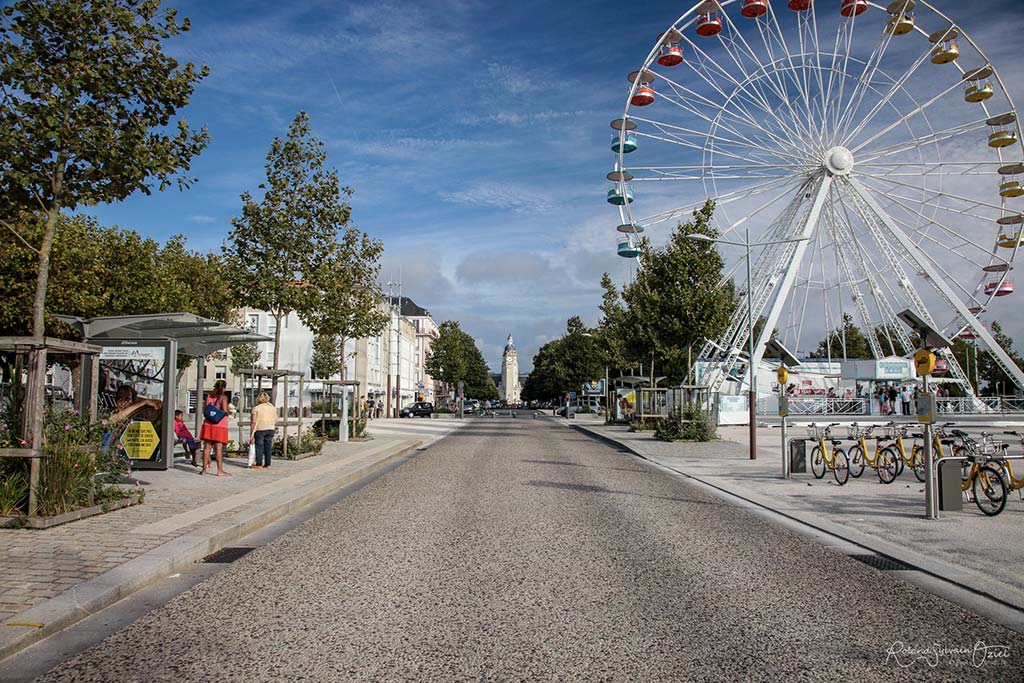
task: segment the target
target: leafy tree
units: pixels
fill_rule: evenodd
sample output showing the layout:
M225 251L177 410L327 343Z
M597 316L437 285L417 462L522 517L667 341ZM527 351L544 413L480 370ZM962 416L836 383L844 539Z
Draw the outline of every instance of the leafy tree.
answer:
M467 364L466 349L462 331L458 322L450 320L442 322L439 326L438 337L432 341L430 352L427 356L425 363L426 369L430 376L441 382L447 387L454 387L466 376Z
M811 354L811 358L860 359L871 359L873 355L867 338L864 334L855 324L851 315L844 312L842 325L829 332L825 339L821 340L816 351Z
M184 119L173 120L208 70L189 63L183 66L163 52L163 41L190 29L188 19L179 24L174 11L159 12L159 0L18 0L4 7L0 19L0 197L44 219L42 233L37 242L29 243L20 226L5 224L17 241L31 245L37 264L30 328L35 340L45 336L45 310L53 246L61 212L79 206L119 201L136 192L151 193L151 177L163 191L180 171L189 171L191 160L208 145L207 130L193 131ZM34 444L41 438L45 376L33 370L31 380L31 437ZM178 186L187 186L192 179L178 175Z
M994 359L989 353L982 352L978 354L978 370L979 380L984 383L982 391L989 395L1012 393L1016 383L1009 375ZM1002 331L1002 327L997 321L993 321L991 328L992 335L997 342L1018 367L1024 369L1024 360L1013 350L1013 340ZM978 349L983 350L984 346Z
M314 337L310 370L315 377L322 378L328 378L334 375L341 375L344 363L344 342L336 335L327 335L319 334Z
M260 351L257 343L235 345L230 348L231 369L233 373L237 373L241 370L246 369L252 369L260 366Z
M873 332L881 350L884 355L905 356L912 353L915 349L906 348L901 341L895 326L890 324L876 325Z
M337 372L344 381L347 364L343 355L347 339L368 337L379 333L389 323L390 315L381 305L381 295L379 285L380 256L383 244L349 225L344 228L341 239L330 246L318 265L310 274L309 309L299 312L300 317L320 337L336 339L335 346L339 355Z
M601 280L602 294L602 302L599 308L602 316L594 332L598 351L605 365L611 368L619 368L627 366L631 361L629 350L628 312L619 292L608 273L604 273Z
M431 351L426 362L426 368L430 375L450 387L455 387L461 380L464 384L464 392L467 397L488 400L498 399L499 395L484 358L472 336L462 330L457 321L445 321L439 325L439 336L431 343Z
M567 321L566 332L562 337L551 341L542 346L534 357L534 368L524 385L522 396L524 400L550 400L571 391L580 391L584 383L591 381L604 375L605 365L599 349L603 339L587 329L579 316L573 316Z
M710 225L715 203L710 201L693 213L693 222L678 225L663 248L654 248L646 238L641 241L640 265L635 281L624 289L623 298L628 308L626 327L631 331L630 348L635 350L637 359L660 360L665 375L673 382L681 381L689 374L687 348L719 335L725 329L734 310L735 304L731 288L720 286L723 261L712 243L690 239L686 235L696 233L714 237L718 234Z
M242 215L232 219L232 228L224 247L227 280L234 295L249 306L269 312L277 322L272 363L275 368L279 365L281 322L285 316L296 310L305 320L323 302L326 274L334 271L331 260L338 257L336 242L338 230L349 222L350 206L341 199L341 193L350 194L350 190L340 188L337 172L325 169L326 153L323 142L312 136L308 114L300 111L290 125L286 138L275 138L266 157L266 180L258 186L264 195L258 201L249 191L242 194Z
M209 144L206 130L192 131L184 120L172 121L177 110L187 104L197 82L209 72L190 63L183 66L163 52L163 41L189 29L188 19L179 24L173 9L160 13L158 0L21 0L5 7L0 28L0 190L6 198L45 218L37 248L38 264L31 328L37 338L44 334L44 312L52 248L61 211L83 205L120 201L137 191L151 193L150 177L159 181L159 189L165 189L179 170L188 171L191 159ZM178 176L178 185L187 186L193 179ZM15 225L7 225L22 241L25 237Z

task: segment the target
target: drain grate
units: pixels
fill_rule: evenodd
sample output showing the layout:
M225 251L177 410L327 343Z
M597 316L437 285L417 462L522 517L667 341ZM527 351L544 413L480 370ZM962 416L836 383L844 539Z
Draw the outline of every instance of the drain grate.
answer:
M255 549L251 547L225 547L203 558L201 561L205 563L232 563Z
M913 571L913 567L902 562L878 555L874 554L866 554L860 555L856 554L848 556L854 559L864 563L881 571Z

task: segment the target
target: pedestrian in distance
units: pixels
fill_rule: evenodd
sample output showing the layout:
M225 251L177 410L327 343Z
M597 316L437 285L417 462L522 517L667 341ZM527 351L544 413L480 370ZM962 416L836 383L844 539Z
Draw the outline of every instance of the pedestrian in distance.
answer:
M228 414L230 406L225 392L226 380L217 380L212 391L206 397L205 406L213 405L220 409L224 414L219 421L214 422L207 416L204 408L204 420L200 432L200 438L203 442L203 463L199 475L205 474L211 463L211 448L215 456L217 465L217 476L228 477L233 475L223 470L223 454L224 448L229 442Z
M271 467L271 454L278 416L277 409L271 404L269 395L265 392L261 392L257 397L257 404L253 409L251 415L250 444L254 444L256 450L254 469L267 469Z
M896 412L896 402L899 397L899 393L895 386L889 386L887 393L887 397L891 412L894 413Z
M911 405L912 394L909 386L905 385L901 388L900 399L901 397L902 411L903 415L910 415L911 413L910 409Z

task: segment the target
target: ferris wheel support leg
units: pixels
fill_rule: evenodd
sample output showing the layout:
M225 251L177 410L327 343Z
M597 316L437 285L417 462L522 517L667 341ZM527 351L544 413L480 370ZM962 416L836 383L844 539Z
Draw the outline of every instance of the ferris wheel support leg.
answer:
M942 275L914 242L894 222L858 180L850 178L850 184L876 215L887 226L891 233L914 261L924 270L933 285L977 333L979 338L985 343L992 354L1020 388L1024 389L1024 373L1000 346L984 326L960 299L955 294Z
M812 206L800 233L794 237L799 240L779 285L764 325L754 347L750 364L756 369L759 365L772 332L778 322L787 298L796 278L811 237L820 218L824 204L832 185L833 179L831 175L825 174L818 185Z

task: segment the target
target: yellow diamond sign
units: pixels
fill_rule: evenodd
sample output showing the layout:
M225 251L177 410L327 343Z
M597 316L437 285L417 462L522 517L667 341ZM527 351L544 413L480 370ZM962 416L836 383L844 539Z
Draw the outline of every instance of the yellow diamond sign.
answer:
M127 425L119 440L129 458L140 460L148 460L152 459L160 442L159 437L152 423L148 421L136 421Z

